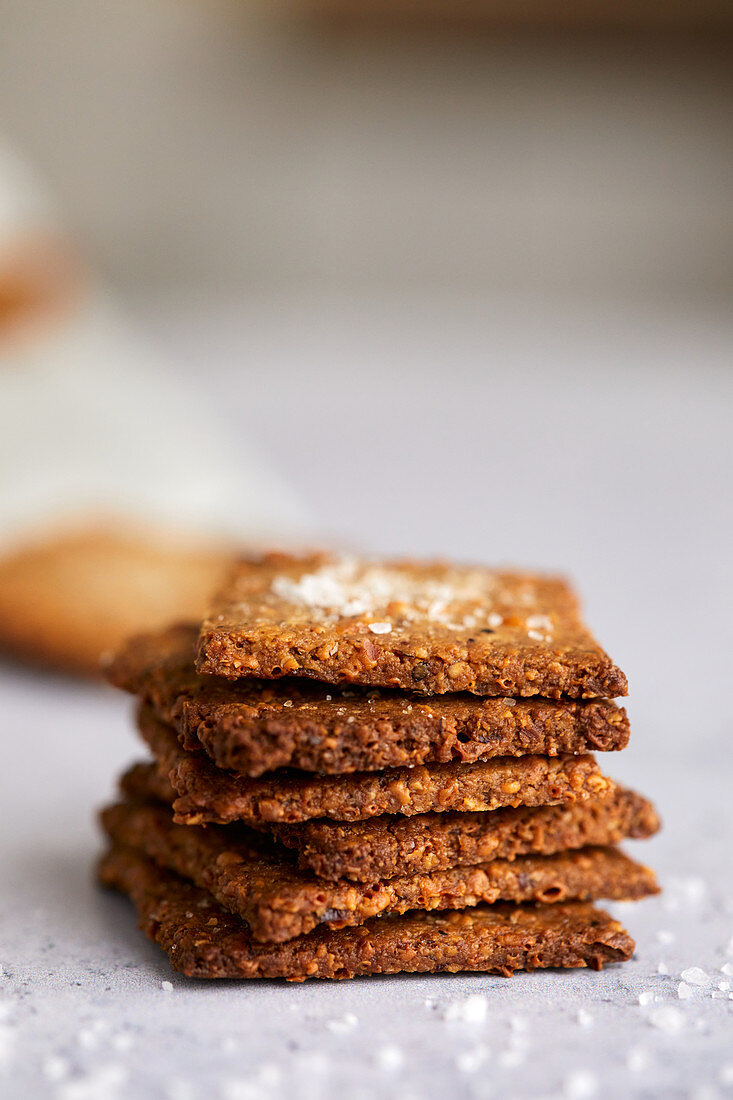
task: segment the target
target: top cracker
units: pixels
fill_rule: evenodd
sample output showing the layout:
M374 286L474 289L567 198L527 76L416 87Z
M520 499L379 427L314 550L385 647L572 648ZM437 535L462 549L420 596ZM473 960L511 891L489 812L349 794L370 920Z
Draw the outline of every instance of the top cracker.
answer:
M465 691L488 696L611 697L627 694L627 680L584 627L575 596L567 584L559 578L434 562L374 561L317 554L304 557L269 554L257 560L240 562L200 630L197 670L230 678L300 676L330 683L354 683L397 688L426 694Z

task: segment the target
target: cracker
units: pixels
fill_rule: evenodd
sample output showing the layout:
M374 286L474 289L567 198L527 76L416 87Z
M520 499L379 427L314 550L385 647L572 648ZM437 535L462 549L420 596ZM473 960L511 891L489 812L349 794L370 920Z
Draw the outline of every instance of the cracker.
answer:
M299 865L326 879L345 878L361 882L485 862L496 858L509 859L531 853L546 855L590 845L614 845L626 838L644 839L657 832L661 824L652 804L638 793L617 786L606 796L568 805L507 808L488 812L424 814L408 818L384 816L347 824L323 820L272 827L277 840L297 852Z
M248 779L216 768L204 753L182 750L174 731L158 721L149 709L143 708L139 717L139 729L178 796L173 805L178 823L227 823L241 819L250 823L302 821L324 817L342 821L361 820L383 814L411 815L430 812L493 810L504 806L558 804L598 797L612 789L612 782L602 775L592 755L502 757L470 764L436 764L334 776L282 771L256 779Z
M102 812L102 823L114 844L139 850L158 864L205 889L225 908L246 920L254 940L280 943L308 932L323 922L333 929L356 925L382 913L399 914L415 909L460 909L481 903L583 900L605 898L628 901L658 892L653 873L614 848L589 848L547 856L527 855L512 861L498 859L486 864L394 878L375 883L326 882L307 871L299 870L287 856L280 855L265 838L244 829L175 825L169 808L150 802L121 802Z
M630 731L625 711L608 699L550 701L545 699L479 698L464 693L423 697L382 689L322 685L292 678L277 682L254 679L233 681L196 673L192 659L198 628L180 626L129 640L107 670L112 683L145 699L161 720L174 726L186 748L203 747L216 765L253 778L281 766L332 774L426 763L479 760L508 755L577 753L623 749Z
M300 867L328 880L346 879L370 883L376 880L485 862L496 858L509 859L528 854L550 854L582 847L614 845L625 839L644 839L656 834L661 824L653 804L638 793L616 785L607 796L567 805L509 808L477 813L429 813L407 818L391 815L350 823L317 820L293 825L264 826L278 842L295 851ZM130 768L119 780L122 793L132 799L156 799L171 806L177 795L166 778L154 764L139 763Z
M515 971L551 967L589 967L598 970L608 963L629 959L635 944L620 923L590 904L581 902L531 907L501 904L445 913L412 913L408 916L376 918L360 926L334 931L323 927L283 944L257 944L242 921L219 906L208 893L159 868L131 849L114 848L102 858L98 872L101 883L129 895L138 911L140 928L167 952L174 968L191 978L286 978L297 982L306 978L340 978L383 973L480 971L508 976Z
M426 693L466 691L488 696L610 697L627 694L627 680L581 623L576 597L563 580L536 574L505 572L433 562L376 562L316 555L300 558L279 554L239 563L201 628L197 666L200 672L218 674L228 678L301 676L331 683L360 683Z

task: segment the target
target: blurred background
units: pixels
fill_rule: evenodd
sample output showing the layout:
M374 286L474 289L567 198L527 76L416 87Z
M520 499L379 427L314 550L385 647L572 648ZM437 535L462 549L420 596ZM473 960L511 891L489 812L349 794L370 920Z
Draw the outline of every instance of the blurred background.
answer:
M145 967L132 921L93 888L89 869L99 843L91 813L137 748L122 694L89 686L101 656L134 629L200 614L235 552L257 545L327 544L379 554L438 555L570 573L584 600L590 626L630 679L631 746L608 763L610 775L654 797L666 827L645 852L666 890L632 916L639 957L626 976L525 988L519 981L491 984L491 1041L505 1043L509 1013L533 1013L532 1056L522 1069L479 1071L481 1085L507 1095L570 1096L569 1055L604 1082L597 1096L722 1096L711 1080L730 1055L728 1000L706 1000L685 1032L653 1035L638 1014L639 989L693 964L720 968L731 930L730 865L730 656L733 649L733 316L732 128L733 4L703 0L0 0L0 633L5 793L0 805L5 929L0 975L19 999L0 1003L0 1063L13 1069L16 1095L118 1098L129 1070L129 1096L265 1096L221 1083L266 1059L283 1066L288 1095L314 1097L300 1054L324 1052L345 1098L388 1093L372 1055L385 1042L403 1042L408 1056L398 1095L436 1096L456 1087L456 1033L426 1031L425 984L398 981L358 985L359 1025L351 1038L315 1026L354 1009L355 987L289 990L159 989L168 972L152 947ZM72 1051L73 1076L51 1088L44 1058ZM107 1019L136 1037L129 1057L98 1037ZM653 1051L648 1075L624 1060L639 1044ZM573 1021L588 995L597 1025L579 1031ZM107 1091L76 1072L110 1071Z
M58 661L69 646L69 615L79 615L79 563L97 578L94 623L118 621L121 574L132 570L118 540L133 537L141 574L123 598L128 610L171 588L149 619L196 608L234 548L255 542L327 542L379 552L433 554L561 569L576 576L602 640L652 689L663 689L682 621L687 642L704 645L730 586L732 233L731 6L713 3L471 3L249 2L0 0L0 227L5 256L5 403L0 543L11 557L0 575L0 630L10 650L33 656L47 627L30 607L64 625L46 649ZM184 584L174 584L168 537L178 538ZM116 636L85 638L84 665ZM724 669L713 652L700 673L713 681ZM103 589L114 557L117 581Z

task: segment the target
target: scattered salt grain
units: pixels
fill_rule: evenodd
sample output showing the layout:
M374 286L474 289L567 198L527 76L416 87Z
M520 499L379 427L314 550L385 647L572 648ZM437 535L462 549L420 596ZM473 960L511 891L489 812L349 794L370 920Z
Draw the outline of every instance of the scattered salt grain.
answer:
M681 1011L673 1006L666 1005L653 1011L648 1018L651 1025L660 1030L670 1033L675 1033L680 1031L684 1026L684 1017Z
M650 1058L646 1050L640 1047L635 1047L630 1050L626 1060L626 1065L629 1071L636 1073L642 1072L650 1066Z
M675 935L671 931L662 929L657 932L657 938L658 942L665 945L669 945L673 943L675 939Z
M173 983L168 980L163 980L161 983L161 987L162 991L167 993L173 991Z
M121 1032L113 1037L111 1041L114 1049L120 1052L125 1052L130 1050L134 1043L133 1036L128 1032Z
M375 623L370 623L368 627L371 632L378 635L391 633L392 627L389 622L373 622Z
M10 1001L2 1001L0 1004L0 1021L5 1021L11 1016L12 1008Z
M44 1061L43 1066L43 1071L44 1075L49 1081L56 1082L63 1080L69 1074L69 1064L66 1059L59 1056L51 1056Z
M665 962L660 961L657 967L657 973L661 975L667 975L670 973L669 968Z
M514 1046L499 1053L497 1060L499 1064L502 1068L516 1068L524 1062L526 1056L524 1050L516 1046Z
M710 981L709 977L706 972L699 967L691 967L681 972L681 977L685 983L696 986L707 986Z
M651 1005L654 1001L654 995L653 991L649 990L645 990L639 994L638 999L638 1003L643 1006Z
M595 1075L585 1070L576 1070L564 1078L563 1083L563 1095L570 1100L584 1100L595 1095L597 1091L598 1085Z
M459 1072L470 1074L476 1072L486 1060L489 1052L486 1047L475 1047L475 1048L459 1053L454 1061Z
M292 708L293 706L293 701L291 700L283 700L283 701L282 705L287 708Z
M180 1079L174 1080L168 1083L165 1090L165 1094L166 1100L193 1100L194 1093L193 1088L189 1081Z
M404 1056L401 1049L392 1045L387 1045L378 1050L375 1057L375 1061L378 1068L386 1072L394 1072L400 1069L404 1061Z
M340 1018L334 1018L328 1021L326 1025L329 1030L336 1033L343 1033L353 1029L358 1025L358 1018L352 1013L346 1013Z
M733 1063L727 1063L721 1067L718 1076L718 1082L725 1086L733 1086Z
M593 1018L591 1014L584 1009L580 1009L577 1014L576 1019L579 1026L583 1028L588 1028L592 1026L593 1022Z
M444 1017L447 1021L474 1024L482 1023L486 1019L488 1008L486 998L478 994L468 996L462 1001L455 1002L447 1008Z
M677 991L677 995L680 1000L689 999L692 995L692 988L685 982L683 981L678 984Z
M725 954L730 957L733 957L733 937L731 937L725 949Z
M79 1030L77 1038L78 1038L79 1045L86 1049L92 1049L98 1045L99 1040L97 1031L92 1027L86 1027Z
M111 1064L99 1068L85 1077L76 1078L63 1083L58 1092L59 1100L100 1100L101 1096L107 1100L116 1095L128 1076L122 1066Z
M717 989L723 992L728 992L731 988L730 982L724 981L719 981L717 984Z
M729 963L725 963L720 969L720 972L728 976L733 976L733 964Z
M528 1023L526 1019L518 1016L510 1017L509 1023L511 1030L515 1033L525 1033L528 1029Z

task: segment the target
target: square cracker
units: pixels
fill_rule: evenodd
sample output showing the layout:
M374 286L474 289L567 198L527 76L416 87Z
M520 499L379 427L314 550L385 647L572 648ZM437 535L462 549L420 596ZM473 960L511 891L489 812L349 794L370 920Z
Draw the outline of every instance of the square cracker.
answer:
M308 978L343 978L384 973L480 971L508 976L515 971L550 967L590 967L599 971L606 964L631 958L635 944L621 924L589 903L579 902L525 907L512 904L482 905L470 910L432 913L418 912L403 916L374 918L361 926L334 931L324 927L282 944L256 943L241 919L225 911L208 893L157 866L132 849L114 846L101 860L98 872L101 883L129 895L137 909L140 928L166 951L174 968L190 978L284 978L298 982Z
M470 762L498 756L551 755L623 749L628 741L629 725L625 710L609 699L562 700L478 697L465 693L425 696L355 685L326 685L302 679L262 680L251 677L234 681L196 673L193 655L199 627L179 625L158 632L134 637L125 644L106 669L110 682L139 696L164 723L174 726L185 748L203 747L216 765L253 778L283 766L330 775L427 763Z
M397 914L416 909L462 909L486 902L507 901L519 902L611 899L634 900L658 891L653 873L613 847L590 847L547 855L523 855L514 860L495 859L486 863L357 884L346 881L325 881L297 867L289 854L252 831L228 827L175 825L170 807L151 801L128 800L106 808L101 816L103 826L113 842L139 850L159 865L207 890L224 908L244 918L254 939L261 942L283 942L308 932L320 924L338 928L362 924L366 919L386 913Z
M627 680L583 625L575 595L563 579L435 562L383 562L315 555L304 557L270 554L256 560L240 562L203 623L199 638L197 670L230 678L300 676L331 683L349 683L398 688L426 694L465 691L488 696L610 697L627 694Z

